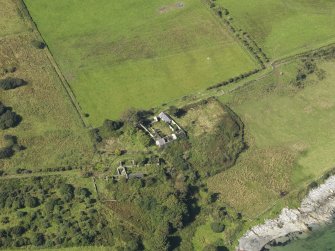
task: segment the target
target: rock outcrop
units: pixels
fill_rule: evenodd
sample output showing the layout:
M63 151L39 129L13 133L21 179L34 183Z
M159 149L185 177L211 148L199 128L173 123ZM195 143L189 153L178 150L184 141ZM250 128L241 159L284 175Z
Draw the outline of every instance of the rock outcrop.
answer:
M284 208L278 218L272 220L268 220L263 224L254 227L250 230L239 240L239 244L236 250L243 251L259 251L268 243L274 240L292 233L309 231L315 227L323 225L332 222L335 209L335 176L330 176L325 182L325 183L310 191L307 196L302 202L300 208L296 209L292 209Z

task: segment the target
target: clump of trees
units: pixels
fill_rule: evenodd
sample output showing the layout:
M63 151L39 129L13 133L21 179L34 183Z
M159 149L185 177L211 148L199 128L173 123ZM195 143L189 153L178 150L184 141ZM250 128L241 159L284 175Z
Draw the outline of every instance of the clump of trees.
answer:
M17 78L8 77L8 78L0 80L0 89L7 90L14 89L27 84L23 79Z
M300 66L297 71L296 77L291 82L292 85L299 88L304 88L306 84L306 81L310 75L315 74L320 81L326 77L326 73L323 69L319 69L315 61L312 57L307 56L301 60L301 62Z
M14 112L12 110L10 107L6 107L3 103L0 102L0 129L3 130L17 126L21 121L21 116L20 116Z
M75 186L67 182L64 178L56 176L51 176L47 177L37 177L18 180L9 180L3 181L0 185L0 219L2 219L2 223L0 227L0 248L5 249L19 247L51 247L92 246L115 246L118 239L127 237L129 240L129 245L138 248L133 250L140 250L140 240L131 234L120 226L112 227L104 215L98 211L97 202L92 193L88 188ZM13 218L12 212L16 212L17 218ZM75 204L76 210L71 210ZM82 211L77 211L79 207ZM59 231L52 231L56 229Z

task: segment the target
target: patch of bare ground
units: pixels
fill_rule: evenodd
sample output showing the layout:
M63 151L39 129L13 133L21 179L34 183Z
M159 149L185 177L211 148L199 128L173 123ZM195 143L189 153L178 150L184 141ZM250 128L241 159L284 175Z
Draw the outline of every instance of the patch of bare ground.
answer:
M183 8L184 7L184 3L182 2L178 2L176 3L175 3L168 5L160 7L158 11L160 13L158 14L163 14L174 10Z

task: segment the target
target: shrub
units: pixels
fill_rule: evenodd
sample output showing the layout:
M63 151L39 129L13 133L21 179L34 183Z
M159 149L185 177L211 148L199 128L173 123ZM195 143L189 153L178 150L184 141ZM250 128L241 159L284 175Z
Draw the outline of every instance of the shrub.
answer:
M26 229L24 227L20 226L15 226L11 228L10 229L10 233L15 236L19 236L23 235L26 231Z
M42 233L38 233L34 235L31 241L32 243L32 245L39 246L40 246L44 245L45 241L45 238L43 234Z
M25 202L26 206L33 208L34 208L40 205L38 198L34 197L28 195L28 196L25 197Z
M91 193L87 188L81 188L80 191L80 195L84 197L88 197L92 194Z
M17 126L20 122L21 121L21 117L11 110L11 109L0 102L0 129L3 130L13 127Z
M1 148L0 151L0 159L7 159L13 156L14 152L12 148L8 147L4 148Z
M17 216L20 218L22 218L27 215L27 212L23 211L17 211Z
M33 40L32 43L33 46L38 49L44 49L46 46L47 45L43 42L37 40Z
M72 197L73 197L74 193L74 189L73 185L69 184L61 184L60 189L59 189L61 194L64 195L68 195Z
M226 226L222 223L218 222L213 222L211 225L211 227L212 231L216 233L220 233L224 231L225 227Z
M0 81L0 89L7 90L14 89L27 84L26 83L24 80L18 78L14 78L8 77L8 78L1 80Z
M106 130L110 132L115 131L119 129L123 126L123 123L120 121L115 121L106 119L103 124L103 126Z

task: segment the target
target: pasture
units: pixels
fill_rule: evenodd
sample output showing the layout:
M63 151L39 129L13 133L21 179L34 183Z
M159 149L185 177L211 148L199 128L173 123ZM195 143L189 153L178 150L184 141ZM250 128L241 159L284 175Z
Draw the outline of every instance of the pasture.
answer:
M100 0L98 5L95 1L67 0L48 1L40 0L25 0L26 5L66 78L70 84L84 112L89 114L89 122L96 126L101 124L105 118L117 119L123 111L130 107L147 109L178 98L184 95L200 91L211 85L229 78L254 69L258 67L255 61L249 54L229 33L217 18L213 16L208 7L200 1L187 0L181 1L162 0L154 1L137 0L121 1Z
M229 10L234 23L250 34L268 55L271 58L276 59L319 47L325 44L335 42L335 31L332 26L335 22L335 2L331 0L271 0L266 1L260 0L243 0L239 1L231 0L218 0L220 4Z
M22 121L17 127L0 131L0 145L2 145L3 135L8 134L17 136L19 143L27 149L16 153L11 159L1 160L0 164L0 168L7 173L12 173L19 168L29 169L33 170L63 166L77 166L82 165L90 159L91 155L91 143L87 131L83 128L78 115L75 111L46 55L45 51L34 48L30 42L36 38L32 32L27 29L17 35L17 30L12 27L24 20L23 19L13 1L1 1L7 4L13 3L12 8L6 8L5 17L1 15L1 19L7 19L8 21L3 23L12 33L5 37L1 37L0 52L0 70L9 66L16 67L15 71L11 73L0 72L0 79L11 77L21 78L27 81L27 85L11 90L0 90L0 101L11 107L22 117ZM29 24L23 23L23 27L29 27Z
M332 125L335 118L334 101L333 94L335 90L333 83L335 79L334 66L335 62L321 62L317 67L326 71L326 79L318 80L314 74L310 76L306 86L302 90L291 85L289 79L294 79L297 66L296 63L280 67L269 77L242 88L229 95L223 96L222 100L227 103L241 118L245 125L245 133L248 150L241 155L234 167L209 179L208 186L212 192L220 192L222 200L251 218L256 217L267 209L273 206L281 197L281 193L287 193L289 199L292 195L293 200L282 201L278 203L294 203L295 194L312 181L318 178L334 167L335 158L334 154L335 130Z

